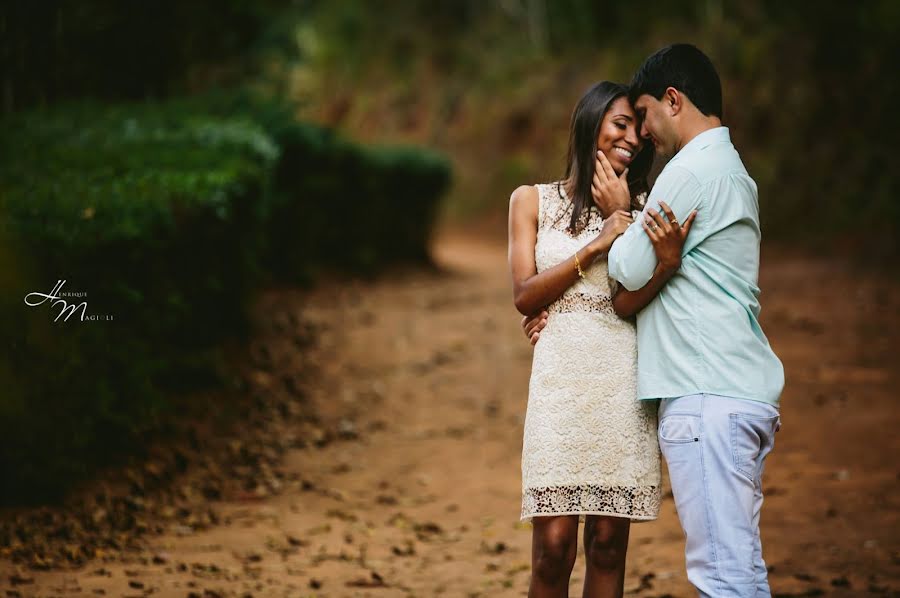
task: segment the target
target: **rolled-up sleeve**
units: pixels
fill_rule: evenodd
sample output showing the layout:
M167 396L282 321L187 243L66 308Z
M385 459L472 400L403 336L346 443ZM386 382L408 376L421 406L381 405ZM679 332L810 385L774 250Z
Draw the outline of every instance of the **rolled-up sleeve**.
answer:
M608 256L609 275L631 291L638 290L648 283L652 277L657 264L656 256L651 242L642 226L643 214L613 243ZM662 172L654 185L644 209L644 214L651 210L661 211L658 201L663 200L671 207L677 219L682 222L693 209L697 208L700 202L700 186L696 178L686 169L670 164Z
M642 228L639 217L613 244L608 256L609 275L631 291L642 288L650 279L656 266L657 261L648 237Z

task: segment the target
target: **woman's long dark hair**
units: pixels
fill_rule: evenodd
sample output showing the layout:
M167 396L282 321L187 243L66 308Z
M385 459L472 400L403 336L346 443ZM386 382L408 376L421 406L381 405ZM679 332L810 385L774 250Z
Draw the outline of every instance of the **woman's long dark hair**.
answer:
M566 171L564 179L569 186L573 208L569 229L572 234L577 234L579 218L584 211L591 208L594 204L591 193L591 186L595 165L599 129L604 116L613 102L620 97L627 97L628 89L625 85L608 81L602 81L592 86L579 101L572 114L570 130ZM653 144L646 143L642 149L634 158L629 167L628 178L629 189L632 200L632 209L642 209L636 197L648 191L647 176L653 161Z

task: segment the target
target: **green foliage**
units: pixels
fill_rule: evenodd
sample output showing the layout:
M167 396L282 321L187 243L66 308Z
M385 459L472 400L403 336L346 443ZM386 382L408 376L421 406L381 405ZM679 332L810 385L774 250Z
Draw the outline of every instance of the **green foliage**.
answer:
M2 151L3 187L10 198L26 196L30 201L5 201L6 215L12 225L31 238L53 243L59 247L100 245L158 234L171 234L177 226L176 219L187 217L189 212L205 211L227 221L238 197L248 195L252 186L262 180L278 158L279 149L259 125L247 120L224 120L152 104L123 107L101 107L87 104L48 111L38 111L10 120L2 133L8 141ZM34 207L40 206L39 218Z
M282 197L273 210L269 263L272 270L288 276L303 276L309 269L327 265L358 271L370 271L380 264L405 259L426 260L426 242L435 219L437 203L434 199L441 196L450 183L450 168L446 160L436 154L418 149L399 147L365 148L351 144L326 129L308 125L299 125L282 131L280 137L285 153L277 174L277 188L297 191Z
M214 374L216 343L245 329L245 306L256 280L255 255L264 221L266 189L279 154L277 146L259 126L247 120L223 120L170 105L149 104L108 107L84 104L31 113L4 123L0 181L3 246L26 260L30 267L1 286L13 292L4 295L2 326L15 389L0 400L0 427L4 432L1 468L12 498L31 492L43 497L81 475L96 455L134 451L143 435L154 428L172 393L209 381ZM79 314L53 321L60 307L23 305L28 292L49 293L58 279L67 281L62 290L87 292L87 297L66 299L74 304L86 301L88 315L112 316L113 320L80 321Z
M0 112L11 112L68 99L88 97L120 100L162 97L219 84L239 82L249 68L247 51L257 43L262 32L290 3L284 0L185 2L179 0L127 3L105 0L68 1L64 0L43 0L39 2L7 2L0 4L0 54L4 59L4 93L0 103ZM198 73L198 68L216 66L215 73Z
M247 333L246 311L254 290L270 279L307 280L322 263L365 272L398 260L425 258L425 245L437 201L449 182L449 168L441 157L411 148L362 148L328 130L296 122L286 108L239 92L157 103L110 105L79 103L10 117L0 125L0 261L0 332L6 351L0 370L0 466L5 500L50 499L98 465L138 451L166 417L196 390L229 381L219 349L223 341ZM65 280L64 292L86 292L86 297L65 299L101 319L80 321L79 313L53 321L61 306L24 304L29 292L50 293L58 280Z
M167 0L135 6L101 0L72 1L8 2L0 10L0 55L6 59L0 108L7 113L72 97L142 98L213 89L222 84L251 81L290 100L314 120L340 126L357 138L421 142L451 154L458 177L450 202L452 211L473 212L480 206L502 209L511 190L503 169L484 168L512 154L531 153L533 167L518 184L558 176L568 116L581 91L598 78L627 81L645 55L676 40L696 43L709 53L720 70L725 88L727 124L760 188L763 222L767 236L818 241L831 247L836 233L855 251L889 258L900 254L897 205L898 177L890 163L900 120L889 118L900 79L894 76L893 57L900 54L900 5L894 0L874 0L833 8L779 0L647 0L638 6L589 0L397 0L375 9L365 0L323 0L196 3Z

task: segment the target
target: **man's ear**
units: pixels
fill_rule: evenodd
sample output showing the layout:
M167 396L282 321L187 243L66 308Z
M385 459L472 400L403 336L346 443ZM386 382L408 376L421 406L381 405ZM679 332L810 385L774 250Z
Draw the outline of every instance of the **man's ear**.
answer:
M668 87L665 91L662 100L665 108L669 111L671 116L675 116L679 114L684 105L684 97L678 90L673 87Z

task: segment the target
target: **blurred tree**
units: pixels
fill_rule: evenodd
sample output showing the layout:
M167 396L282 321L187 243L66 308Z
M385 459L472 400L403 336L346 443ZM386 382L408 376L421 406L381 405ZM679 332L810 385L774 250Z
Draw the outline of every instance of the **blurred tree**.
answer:
M892 140L900 134L900 119L890 118L900 79L894 75L894 57L900 55L900 1L870 0L838 7L774 0L647 0L639 5L589 0L387 0L376 6L364 0L280 0L200 2L169 0L147 3L106 0L15 0L0 5L0 107L5 113L70 97L136 98L194 91L225 83L265 80L269 90L303 106L317 107L306 115L365 139L454 144L459 184L453 197L506 197L512 178L542 177L555 170L569 111L580 90L593 78L627 80L645 55L668 43L687 40L704 48L718 65L725 87L726 121L760 186L766 234L805 235L829 243L831 233L840 229L850 249L900 255L900 203ZM799 231L790 224L798 220L810 224ZM488 172L483 167L490 160L502 162ZM845 227L850 217L857 228Z
M246 74L239 60L246 49L254 44L274 14L288 4L287 0L188 2L161 0L151 2L104 0L42 0L38 2L14 0L0 4L0 63L2 67L2 110L7 113L36 105L45 105L62 99L87 96L116 99L157 97L221 81L234 81ZM192 79L197 66L217 67L205 70L206 81Z
M387 3L388 8L375 11L363 0L346 0L340 3L311 2L306 17L326 49L312 67L328 84L302 89L312 102L341 107L336 112L322 111L324 121L349 128L354 135L370 135L372 121L380 124L376 135L407 134L406 122L425 122L436 128L418 138L427 141L457 140L458 147L446 148L457 156L459 202L475 196L505 198L512 178L534 181L554 170L556 148L564 142L566 116L581 87L592 77L627 81L644 56L669 43L686 40L703 48L717 65L724 83L726 122L760 187L764 228L769 236L812 239L833 248L833 232L841 232L841 251L864 251L883 256L900 255L900 204L894 198L900 191L891 141L900 134L900 119L889 117L900 79L893 74L895 56L900 55L900 1L872 0L833 8L779 0L646 0L638 7L626 3L583 0L408 1ZM408 115L429 110L435 113L429 120ZM483 167L496 160L492 175Z

